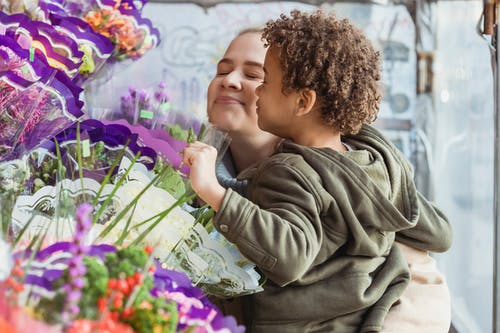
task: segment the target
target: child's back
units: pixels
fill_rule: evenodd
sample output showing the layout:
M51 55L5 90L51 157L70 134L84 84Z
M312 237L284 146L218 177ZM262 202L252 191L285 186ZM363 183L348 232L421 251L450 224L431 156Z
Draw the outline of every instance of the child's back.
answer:
M388 170L382 156L398 167L388 145L382 144L367 151L363 137L372 135L373 129L366 128L361 136L347 140L352 151L341 153L328 148L309 148L285 141L270 159L245 175L251 179L249 190L249 199L271 215L255 209L254 204L229 191L214 223L219 226L232 218L243 223L232 227L225 235L259 266L270 280L265 286L265 291L247 298L251 308L252 332L358 332L363 321L364 325L362 332L381 329L386 312L402 293L408 282L408 271L406 263L400 252L392 247L396 231L414 226L417 216L417 195L411 179L411 171L403 166ZM393 192L389 180L407 185ZM399 212L397 206L406 208L406 212ZM275 214L287 219L284 224Z

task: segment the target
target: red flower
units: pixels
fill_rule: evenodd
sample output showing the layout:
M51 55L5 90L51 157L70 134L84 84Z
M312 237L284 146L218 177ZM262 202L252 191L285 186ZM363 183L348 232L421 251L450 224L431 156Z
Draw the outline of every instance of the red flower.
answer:
M72 326L66 333L93 333L97 332L102 333L135 333L133 329L129 326L113 319L110 313L106 313L102 319L98 321L93 321L86 319L81 319L74 321Z

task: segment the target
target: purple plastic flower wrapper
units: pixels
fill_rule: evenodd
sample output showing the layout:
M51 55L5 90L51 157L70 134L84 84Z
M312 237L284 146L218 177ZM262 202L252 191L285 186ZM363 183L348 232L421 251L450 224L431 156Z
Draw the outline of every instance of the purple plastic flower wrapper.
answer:
M56 13L62 15L68 15L68 14L61 2L46 0L40 0L38 5L42 13L45 20L48 20L50 14L52 13Z
M17 67L13 70L15 74L26 80L33 82L37 81L50 85L55 76L59 82L54 83L54 88L61 91L63 96L66 101L67 108L67 112L77 118L83 115L81 111L84 102L79 101L79 96L82 90L82 88L75 84L62 72L50 66L43 55L36 50L36 56L30 60L30 52L22 48L11 38L7 36L0 36L0 48L13 55L11 60L16 59L19 63ZM36 76L33 76L33 71Z
M7 15L3 14L0 18L7 29L5 32L10 36L14 36L19 43L23 45L25 49L29 49L33 45L45 53L46 59L53 67L61 69L70 77L75 78L79 76L79 71L84 53L79 50L78 40L62 33L56 30L54 26L41 22L29 20L27 16L21 14L11 15ZM103 36L98 35L101 38L94 38L98 43L100 49L93 47L98 51L103 50L110 53L104 45L103 39L106 40ZM110 55L105 53L101 57L106 58L103 60L96 59L101 66ZM82 34L77 27L73 30ZM80 26L84 26L85 22L81 20ZM80 46L85 45L85 43L80 43ZM90 25L86 28L91 30ZM93 33L93 37L98 34Z
M170 164L177 169L181 166L180 171L184 174L189 174L189 168L183 164L181 167L182 161L181 153L187 144L187 143L181 140L178 140L172 137L164 130L150 130L140 125L132 125L123 119L119 120L111 121L103 121L104 124L110 124L120 125L128 128L133 133L138 135L138 140L141 144L151 148L158 153L159 156L166 162Z
M10 15L0 11L0 26L2 26L6 29L11 28L16 28L20 25L19 24L31 21L31 20L27 15L19 13L17 14L12 14Z
M52 78L55 71L55 69L51 67L39 57L34 57L33 61L30 61L30 52L27 50L20 47L16 40L11 37L3 35L0 35L0 49L7 53L9 56L9 70L13 71L18 76L31 82L40 81L46 83Z
M71 37L61 33L56 29L54 25L38 21L32 21L33 26L37 29L38 33L45 35L49 40L53 48L57 51L61 53L69 51L69 54L64 55L73 62L80 63L83 54L78 48L78 43L75 39Z
M66 35L77 41L79 48L84 54L82 59L82 63L79 68L79 76L75 79L78 84L82 83L87 79L100 70L112 54L114 47L110 41L102 35L95 33L87 22L75 17L65 17L55 14L50 14L49 18L57 31Z
M43 249L38 251L35 256L36 260L44 261L54 254L58 252L68 252L73 245L74 247L74 242L59 242L51 245ZM105 258L106 253L112 252L116 252L116 248L112 245L108 244L99 244L97 245L91 245L87 254L93 256L99 257L101 259ZM16 260L29 260L32 254L32 250L27 250L14 253L13 258Z
M30 49L33 45L45 53L47 59L51 64L54 67L63 69L69 76L74 76L78 73L78 69L80 65L83 53L78 50L78 45L75 40L61 34L51 25L41 22L31 20L26 15L22 14L7 15L2 13L0 16L0 24L6 29L3 33L17 40L15 41L26 49ZM68 50L70 54L63 55Z
M71 259L70 257L65 257L54 260L50 258L55 254L63 252L69 252L74 245L74 242L57 242L37 252L33 258L39 263L63 264L67 265ZM54 282L63 276L64 271L57 269L42 269L42 272L36 275L28 273L24 282L25 284L39 287L47 290L52 291L54 287ZM113 246L108 244L90 245L85 255L97 257L104 261L107 253L116 252L116 248ZM13 257L16 260L24 260L28 266L31 259L32 250L25 250L14 253Z
M3 101L0 110L0 160L6 160L16 157L12 155L27 126L31 126L35 120L31 118L41 100L40 94L44 86L38 82L32 83L20 78L11 72L6 72L0 79L0 83L1 91L8 90L13 97L9 98L7 102ZM11 89L14 89L14 94Z
M91 167L84 167L83 172L85 177L91 178L97 181L102 181L113 163L119 155L122 148L126 146L126 155L129 159L133 159L134 155L139 152L140 156L138 162L141 163L151 170L155 165L157 156L156 152L151 148L138 145L137 140L137 135L132 134L128 128L120 125L105 125L98 121L91 119L80 122L80 140L89 140L89 146L92 147L99 142L103 142L105 146L103 153L105 156L94 162L95 164ZM77 130L77 123L57 134L53 139L42 144L43 148L47 149L54 154L55 152L55 142L57 141L60 148L63 165L68 166L73 164L76 159L75 153ZM76 179L77 174L68 174L66 178Z
M181 330L189 326L190 322L203 322L210 327L210 332L228 331L235 333L243 333L245 328L238 325L234 317L229 316L225 317L217 307L211 303L201 290L193 285L187 275L181 272L176 271L163 268L160 263L156 263L153 283L155 287L152 292L152 296L160 296L162 292L175 293L181 293L186 297L186 301L193 304L198 303L196 307L189 304L182 304L182 300L177 300L177 305L178 309L184 309L189 308L188 312L182 315L188 318L183 318L185 322L179 322L177 329ZM199 303L203 304L200 308ZM200 302L193 301L192 299L199 301Z
M49 83L51 87L60 92L59 96L61 96L65 103L65 107L63 110L63 112L66 116L75 118L76 119L82 117L84 113L82 112L83 102L79 99L80 95L83 90L81 87L75 84L62 72L58 71L55 76L55 80Z
M19 144L15 147L14 156L20 156L25 152L34 148L45 140L49 139L64 129L72 124L83 115L81 110L83 103L77 99L82 89L75 85L61 72L57 72L55 78L46 86L40 91L41 99L34 111L30 120L30 126L27 126L21 135Z
M0 50L8 57L3 59L8 61L4 63L5 68L4 72L10 71L14 74L23 79L30 82L45 81L44 78L47 79L47 75L51 75L55 70L45 71L48 67L44 65L38 67L42 72L43 77L38 75L35 70L35 66L24 58L25 55L19 52L15 52L10 48L4 45L0 39ZM0 36L1 40L5 36Z
M46 83L38 82L31 84L24 82L25 89L22 89L22 79L11 75L4 76L16 83L15 89L16 93L14 98L9 99L8 103L4 103L1 116L3 120L0 134L0 143L3 148L1 156L2 160L18 157L37 146L43 141L50 138L76 121L76 119L82 116L81 108L83 104L77 99L82 89L73 84L62 72L55 71L53 79Z
M60 35L52 26L39 22L32 22L28 23L23 23L16 34L16 41L20 39L21 35L26 39L31 40L31 45L26 45L27 50L31 47L39 51L45 56L46 60L50 66L64 71L68 76L72 78L78 75L78 69L81 63L82 52L78 51L78 47L75 41L67 37ZM70 53L63 55L64 50L70 50ZM39 29L45 33L43 35L39 33Z
M47 15L47 18L51 13L55 13L68 16L81 17L90 10L90 8L98 6L97 1L93 0L40 0L39 4Z
M88 23L81 19L77 17L67 17L55 14L51 14L50 17L52 24L62 27L74 34L77 39L88 40L95 44L98 49L100 54L105 55L110 55L113 50L113 46L111 42L105 36L95 33L92 28Z

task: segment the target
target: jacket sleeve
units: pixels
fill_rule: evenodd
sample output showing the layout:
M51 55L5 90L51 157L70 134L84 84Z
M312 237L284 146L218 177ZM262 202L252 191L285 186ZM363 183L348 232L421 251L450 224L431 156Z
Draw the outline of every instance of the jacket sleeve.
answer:
M396 240L402 243L421 250L435 252L445 252L451 247L452 241L452 228L446 216L436 207L432 204L419 193L418 194L419 216L415 227L397 232L396 236Z
M237 245L242 254L251 260L265 273L267 277L280 286L286 285L300 278L310 267L318 253L322 239L322 235L318 195L310 179L300 172L289 163L285 164L274 162L261 167L252 180L249 190L253 202L243 197L231 189L227 190L221 207L214 218L214 225L227 239Z

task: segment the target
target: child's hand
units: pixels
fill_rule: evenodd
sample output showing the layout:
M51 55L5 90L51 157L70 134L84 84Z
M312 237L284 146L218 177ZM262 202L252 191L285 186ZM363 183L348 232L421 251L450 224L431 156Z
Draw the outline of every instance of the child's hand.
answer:
M198 141L191 143L184 149L183 156L183 161L190 169L190 180L192 188L200 197L204 201L212 207L217 212L219 209L226 191L218 182L216 176L215 167L217 154L217 150L213 147Z

